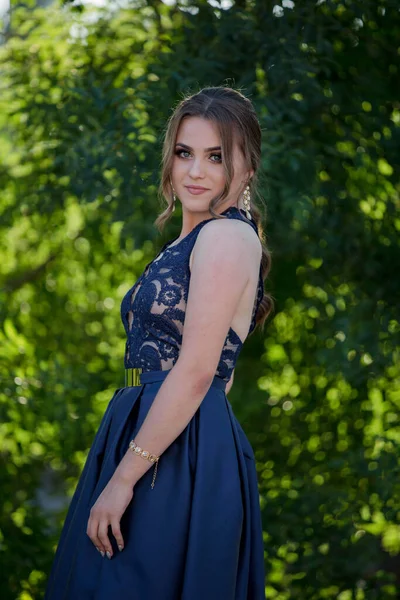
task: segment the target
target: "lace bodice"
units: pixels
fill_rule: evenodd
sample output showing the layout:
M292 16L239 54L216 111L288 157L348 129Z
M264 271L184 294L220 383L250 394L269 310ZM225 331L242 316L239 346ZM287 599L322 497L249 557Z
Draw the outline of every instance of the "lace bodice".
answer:
M177 238L165 244L151 262L147 264L141 276L123 298L121 304L121 317L127 336L124 362L125 368L141 367L143 371L166 370L173 367L178 358L181 346L190 279L190 269L189 265L190 255L199 232L204 225L213 218L198 223L178 244L171 246ZM225 380L229 379L243 345L242 338L230 327L225 341L216 373ZM263 296L263 282L260 265L258 287L253 309L249 333L254 330L256 313ZM240 209L232 206L221 213L229 218L242 219L257 231L255 222L246 218Z

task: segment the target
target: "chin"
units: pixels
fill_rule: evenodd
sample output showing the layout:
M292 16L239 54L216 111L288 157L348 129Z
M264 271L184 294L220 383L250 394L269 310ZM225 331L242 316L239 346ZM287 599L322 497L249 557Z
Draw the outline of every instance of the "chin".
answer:
M204 200L200 201L197 201L191 197L190 199L185 198L183 201L181 200L182 208L186 210L194 213L197 212L208 212L209 202L209 200L205 201Z

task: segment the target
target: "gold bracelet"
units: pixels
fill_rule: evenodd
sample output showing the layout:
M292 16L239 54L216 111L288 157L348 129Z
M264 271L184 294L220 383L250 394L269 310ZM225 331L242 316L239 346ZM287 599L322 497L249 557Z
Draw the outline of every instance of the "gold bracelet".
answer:
M136 454L143 457L144 458L152 463L155 463L155 468L152 481L151 488L154 488L154 484L155 482L157 472L157 468L159 457L153 454L150 454L148 451L142 450L142 448L136 444L134 440L131 440L129 444L129 448Z

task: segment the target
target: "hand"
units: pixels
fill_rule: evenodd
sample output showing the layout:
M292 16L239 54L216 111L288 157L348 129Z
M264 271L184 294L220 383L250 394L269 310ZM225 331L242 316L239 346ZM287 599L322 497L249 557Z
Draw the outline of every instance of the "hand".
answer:
M111 559L113 552L108 533L108 528L110 524L120 552L124 547L124 542L120 527L120 520L132 498L134 492L133 485L114 475L104 489L91 509L86 533L89 537L95 546L102 554L106 553L108 558Z

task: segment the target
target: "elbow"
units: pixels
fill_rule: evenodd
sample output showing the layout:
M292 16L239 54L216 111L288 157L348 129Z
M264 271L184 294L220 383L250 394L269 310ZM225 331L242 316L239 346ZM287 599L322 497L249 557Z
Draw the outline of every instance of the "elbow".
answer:
M182 360L178 359L174 367L175 371L179 371L179 376L183 378L186 381L190 381L196 389L200 392L207 391L211 384L215 375L215 371L211 373L208 369L205 369L202 365L196 364L189 364Z

